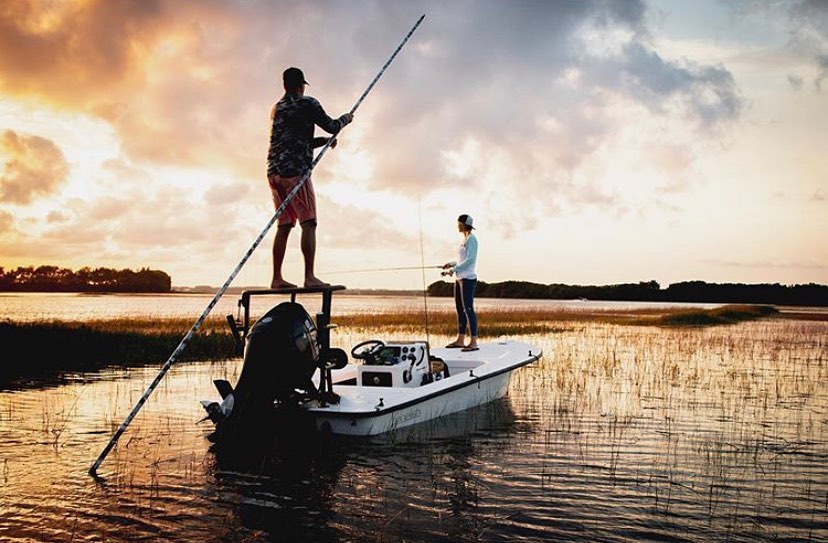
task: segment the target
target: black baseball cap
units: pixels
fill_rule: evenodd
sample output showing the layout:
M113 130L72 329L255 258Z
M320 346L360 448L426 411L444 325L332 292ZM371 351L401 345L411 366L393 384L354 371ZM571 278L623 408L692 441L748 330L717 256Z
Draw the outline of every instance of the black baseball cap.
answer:
M474 229L473 223L473 219L470 215L464 214L463 214L458 217L458 222L462 223L463 224L467 227L471 229Z
M295 88L303 84L309 84L305 79L302 70L298 68L294 67L290 67L283 72L283 82L285 87L290 88Z

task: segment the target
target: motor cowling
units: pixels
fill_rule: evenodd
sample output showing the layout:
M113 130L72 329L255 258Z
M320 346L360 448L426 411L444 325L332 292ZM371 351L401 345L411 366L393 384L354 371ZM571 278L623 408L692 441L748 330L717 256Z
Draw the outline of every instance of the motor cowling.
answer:
M318 342L318 333L314 322L302 306L294 302L284 302L274 307L257 320L247 336L242 371L234 390L234 406L230 419L253 416L273 409L274 402L289 403L298 395L297 390L313 395L317 390L311 379L318 366L320 349Z

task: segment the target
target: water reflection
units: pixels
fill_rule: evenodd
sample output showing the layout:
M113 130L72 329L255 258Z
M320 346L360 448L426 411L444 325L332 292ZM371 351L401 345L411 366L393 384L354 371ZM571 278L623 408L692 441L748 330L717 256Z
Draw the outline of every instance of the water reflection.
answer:
M320 436L305 426L263 436L257 446L211 446L215 459L212 492L231 509L233 523L270 541L282 541L289 532L291 541L330 541L363 540L366 534L377 534L377 540L400 540L410 536L420 540L442 541L447 536L453 541L467 541L469 533L476 533L486 523L477 510L479 478L473 474L474 459L481 457L481 447L493 447L485 456L505 446L507 435L514 430L514 415L507 400L499 400L463 414L456 414L366 440L339 436Z
M283 541L285 534L291 534L291 541L339 541L336 531L328 525L333 513L334 490L347 458L342 450L320 441L314 434L304 433L292 433L288 438L274 439L268 446L265 439L256 446L249 445L212 447L215 461L210 492L215 494L219 501L226 504L235 524L242 526L250 532L265 535L269 541Z
M210 424L195 424L204 415L198 399L214 397L213 377L236 381L241 361L185 363L174 366L101 468L104 483L96 484L85 471L157 372L154 367L104 371L94 380L70 382L52 388L0 392L0 540L14 543L33 541L432 541L828 541L828 325L772 320L708 329L666 329L582 323L550 336L522 338L543 347L544 359L515 373L508 398L479 408L368 440L303 438L301 433L268 443L264 449L210 450Z

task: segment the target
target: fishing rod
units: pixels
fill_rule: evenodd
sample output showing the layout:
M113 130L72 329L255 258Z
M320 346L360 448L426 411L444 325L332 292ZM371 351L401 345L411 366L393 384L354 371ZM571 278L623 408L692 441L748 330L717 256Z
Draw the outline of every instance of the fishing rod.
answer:
M417 270L436 269L442 269L443 265L434 265L430 266L419 266L397 267L384 268L362 269L352 270L330 271L325 272L326 275L346 274L353 273L384 272Z
M272 226L279 218L288 204L293 199L310 176L312 170L324 155L335 139L330 137L313 161L310 167L301 178L295 187L291 190L229 276L202 313L178 345L153 381L133 408L131 412L119 427L88 471L91 476L97 476L97 470L164 376L186 347L191 339L200 327ZM381 77L423 20L426 15L422 15L410 30L359 98L350 111L352 115L357 109Z

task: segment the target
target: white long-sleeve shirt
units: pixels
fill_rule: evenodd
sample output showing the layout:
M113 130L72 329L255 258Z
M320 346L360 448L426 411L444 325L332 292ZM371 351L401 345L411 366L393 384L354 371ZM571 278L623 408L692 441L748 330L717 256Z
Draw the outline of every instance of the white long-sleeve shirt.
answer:
M458 262L454 268L457 279L477 279L476 270L476 264L478 249L478 242L474 233L470 233L461 244L459 249Z

